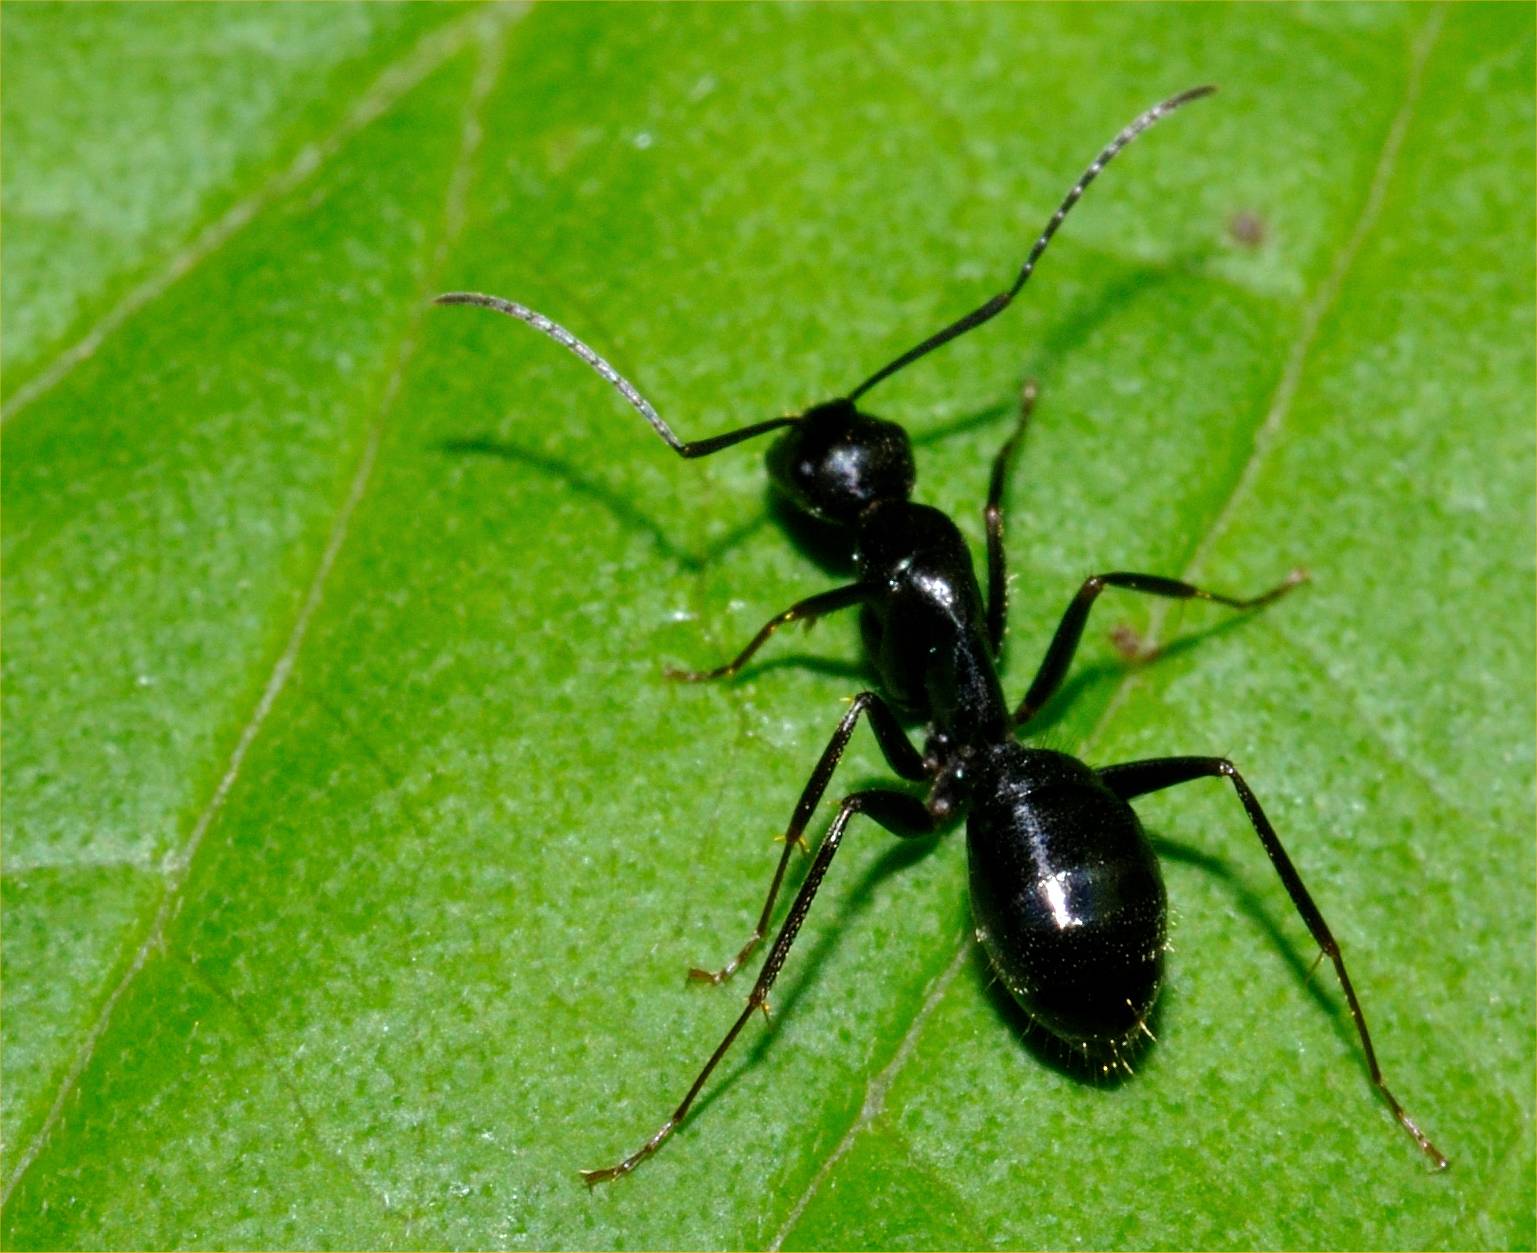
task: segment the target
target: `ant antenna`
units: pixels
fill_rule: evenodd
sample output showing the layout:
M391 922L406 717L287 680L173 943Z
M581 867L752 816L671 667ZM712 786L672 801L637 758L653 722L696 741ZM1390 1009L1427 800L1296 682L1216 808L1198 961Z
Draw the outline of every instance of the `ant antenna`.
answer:
M682 441L647 400L600 354L565 328L546 316L520 303L495 296L472 292L451 292L437 296L432 303L440 305L467 305L487 308L530 325L566 348L612 386L651 426L671 448L686 458L704 456L770 430L797 423L798 417L780 417L699 441Z
M1149 108L1120 131L1087 168L1068 193L1041 233L1011 287L909 350L881 369L849 393L847 399L852 402L882 381L918 359L991 319L1006 309L1031 276L1036 264L1068 213L1107 164L1139 135L1174 110L1191 101L1216 92L1215 86L1203 85L1184 91Z

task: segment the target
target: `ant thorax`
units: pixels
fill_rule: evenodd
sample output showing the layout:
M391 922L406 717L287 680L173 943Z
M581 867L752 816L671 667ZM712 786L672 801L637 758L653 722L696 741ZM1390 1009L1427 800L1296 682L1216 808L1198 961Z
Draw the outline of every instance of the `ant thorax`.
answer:
M986 614L968 546L954 522L939 509L903 500L878 502L861 513L856 531L855 566L863 585L880 591L865 603L862 621L866 648L889 697L907 715L926 721L947 744L976 747L996 742L1008 735L1009 713L985 628Z

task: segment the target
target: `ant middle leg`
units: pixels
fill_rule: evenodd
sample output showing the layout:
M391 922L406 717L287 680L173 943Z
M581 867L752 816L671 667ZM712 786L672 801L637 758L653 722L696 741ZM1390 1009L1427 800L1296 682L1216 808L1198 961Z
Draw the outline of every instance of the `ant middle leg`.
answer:
M1280 583L1259 595L1248 598L1235 598L1209 591L1181 581L1153 575L1124 572L1114 572L1092 576L1083 583L1062 618L1035 677L1012 719L1016 728L1026 725L1059 688L1078 646L1092 606L1105 587L1114 587L1177 600L1200 599L1238 610L1253 610L1265 607L1307 579L1307 573L1299 568L1293 571Z
M685 1117L710 1075L755 1011L767 1011L767 997L784 964L853 814L864 813L895 834L908 837L932 834L937 822L920 800L904 793L876 788L847 795L820 846L743 1009L721 1040L670 1117L637 1151L614 1166L582 1172L583 1180L590 1185L606 1182L632 1171L642 1160L654 1153Z
M1231 782L1251 824L1284 885L1291 900L1321 950L1332 962L1360 1039L1371 1082L1382 1095L1397 1120L1439 1171L1449 1162L1411 1118L1385 1083L1358 998L1347 972L1339 946L1251 789L1229 760L1215 757L1175 757L1132 762L1102 768L1096 772L1101 781L1123 801L1205 777L1225 777Z
M712 972L692 967L688 973L690 980L719 984L734 975L766 935L794 848L805 849L804 832L829 783L862 714L866 713L886 760L900 777L919 782L928 776L921 755L908 740L891 708L875 693L866 691L854 698L817 763L797 803L784 838L784 849L777 864L766 898L754 930L736 955L723 967ZM933 827L910 834L929 834Z
M800 601L773 617L757 632L749 643L732 661L710 670L693 671L664 667L665 677L684 682L701 682L734 676L779 628L797 621L811 622L820 617L860 603L868 597L868 590L861 584L856 583L824 592Z
M987 629L994 659L1000 658L1005 632L1007 608L1006 572L1002 499L1008 468L1014 452L1026 429L1038 394L1038 386L1034 378L1025 382L1021 391L1019 412L1014 431L996 455L992 465L988 497L984 513L986 529L988 585L987 604Z

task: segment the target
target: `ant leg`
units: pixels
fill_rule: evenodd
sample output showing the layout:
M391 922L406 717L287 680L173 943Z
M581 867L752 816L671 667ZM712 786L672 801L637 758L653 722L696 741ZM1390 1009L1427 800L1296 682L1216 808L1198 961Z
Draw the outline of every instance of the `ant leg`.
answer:
M1026 725L1060 686L1081 638L1090 610L1101 592L1107 587L1116 587L1172 599L1200 599L1238 610L1253 610L1266 606L1308 578L1306 571L1297 568L1276 586L1255 597L1239 599L1208 591L1184 582L1153 575L1117 572L1092 576L1083 583L1061 620L1043 661L1024 699L1012 716L1015 727Z
M901 777L919 782L928 776L921 755L911 745L891 708L875 693L866 691L857 696L851 703L813 771L796 806L784 838L784 845L755 929L737 954L722 968L714 972L692 967L687 974L691 980L719 985L733 975L766 935L793 849L806 847L803 833L821 799L855 729L860 715L866 712L886 760Z
M1001 654L1006 624L1007 599L1002 498L1008 466L1018 443L1025 432L1038 392L1036 380L1026 380L1021 392L1019 413L1014 431L995 457L992 467L988 497L984 514L987 537L988 593L987 600L987 626L993 655L996 660Z
M899 792L877 789L846 795L820 847L743 1009L712 1054L671 1116L637 1151L614 1166L582 1173L584 1181L593 1186L628 1173L659 1148L685 1116L704 1084L754 1012L767 1009L767 997L785 961L852 816L861 811L898 836L931 835L937 822L919 799Z
M812 596L795 604L772 618L758 631L750 642L732 661L710 670L690 671L667 667L663 669L666 677L685 682L701 682L735 675L780 627L798 621L812 622L817 618L862 602L869 594L863 584L852 584Z
M1449 1164L1400 1104L1384 1081L1363 1013L1337 943L1252 791L1229 760L1220 758L1174 757L1114 765L1096 771L1101 781L1123 800L1202 778L1223 776L1231 781L1253 827L1298 912L1324 955L1328 956L1335 969L1360 1038L1371 1081L1385 1099L1395 1117L1439 1171Z

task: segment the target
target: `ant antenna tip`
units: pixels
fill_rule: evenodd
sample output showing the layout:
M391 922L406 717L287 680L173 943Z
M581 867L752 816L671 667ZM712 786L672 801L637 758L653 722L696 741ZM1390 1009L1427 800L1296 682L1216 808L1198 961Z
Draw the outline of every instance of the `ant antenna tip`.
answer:
M1202 84L1164 99L1133 119L1105 146L1073 185L1043 229L1010 287L893 360L854 388L844 399L854 402L882 381L938 348L990 320L1007 308L1033 274L1037 263L1063 221L1090 185L1110 161L1139 135L1185 103L1216 92L1216 85Z

